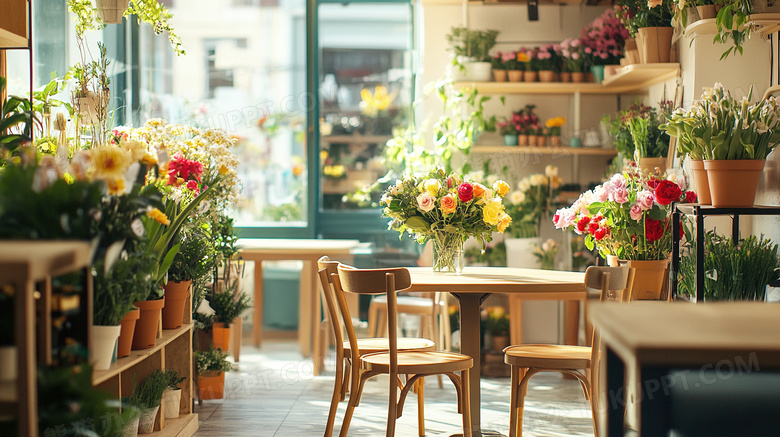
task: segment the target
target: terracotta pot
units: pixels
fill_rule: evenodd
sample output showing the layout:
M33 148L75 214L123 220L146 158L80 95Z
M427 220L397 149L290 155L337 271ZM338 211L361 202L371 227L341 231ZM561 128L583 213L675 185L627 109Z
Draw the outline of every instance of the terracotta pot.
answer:
M528 145L532 147L536 147L537 143L537 136L535 135L528 135Z
M566 83L572 82L572 73L570 72L561 72L560 75L560 81Z
M709 5L701 6L696 6L700 19L714 19L716 16L716 9L714 3Z
M667 158L639 158L638 164L643 174L649 174L654 173L657 167L659 174L662 174L666 172L667 164Z
M589 71L585 73L586 77L586 82L590 83L594 83L595 81L595 76L593 72L591 71Z
M146 349L154 347L157 333L160 322L162 309L165 304L164 296L162 299L150 301L143 301L135 302L134 305L140 309L140 316L137 322L132 344L132 350Z
M691 160L690 163L693 179L694 188L698 198L697 203L701 205L711 205L711 200L710 191L707 173L704 167L704 160Z
M179 282L170 281L164 286L166 303L162 312L162 319L163 329L175 329L182 326L185 307L190 295L190 290L191 280Z
M572 82L577 83L581 83L585 82L585 73L583 72L571 72Z
M521 82L523 79L523 73L525 73L521 70L509 70L507 73L509 83L510 82Z
M766 160L704 160L704 164L707 174L711 197L712 205L716 207L753 207L758 184Z
M223 323L214 323L212 329L212 339L214 347L223 351L229 351L230 329L229 324Z
M494 81L499 82L506 82L507 80L507 71L505 70L498 70L494 69L493 71Z
M639 64L643 64L645 63L644 54L644 41L643 36L640 32L636 32L635 36L635 40L637 45L637 52L638 62Z
M140 316L140 310L136 308L127 313L120 322L121 329L118 341L117 357L122 358L130 355L133 338L137 321Z
M547 137L544 135L537 135L537 146L540 147L545 147L547 142Z
M560 136L551 136L550 139L550 146L553 147L559 147L561 143L560 138Z
M525 71L523 77L525 82L536 82L538 76L536 71Z
M671 43L674 28L670 27L649 27L638 29L638 33L641 37L642 47L639 48L642 50L643 63L647 64L654 63L666 63L670 62Z
M198 392L199 398L203 400L218 399L222 399L224 396L224 387L225 373L223 372L216 373L212 372L205 372L198 376Z
M542 70L538 72L538 77L540 82L547 82L545 83L553 82L554 80L555 75L554 71L550 70Z
M521 146L527 146L529 143L529 135L525 134L522 134L518 135L518 145Z
M664 281L666 276L665 273L668 267L668 260L660 260L634 261L630 260L625 263L630 267L636 268L632 292L632 300L660 300Z

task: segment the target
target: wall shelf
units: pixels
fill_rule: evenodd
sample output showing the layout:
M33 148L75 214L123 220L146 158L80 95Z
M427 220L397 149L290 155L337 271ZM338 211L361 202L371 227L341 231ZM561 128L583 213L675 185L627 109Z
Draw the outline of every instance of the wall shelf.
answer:
M616 156L618 152L614 149L606 149L586 147L580 147L576 148L570 147L540 147L518 146L484 145L476 145L470 150L474 153L495 153L518 154L531 154L550 155L558 157L579 155L592 156L605 156L609 157Z
M29 5L28 0L3 0L3 11L0 15L0 49L25 49L29 48L29 40L28 17Z
M765 14L753 14L749 16L749 20L747 25L753 26L753 30L759 32L762 36L766 37L771 34L780 31L780 13L767 13ZM716 19L701 19L687 26L684 31L684 35L691 39L702 35L714 35L718 33Z
M328 136L323 136L320 138L323 143L337 143L360 144L383 144L393 137L389 135L330 135Z
M633 64L624 66L618 69L617 73L607 78L602 82L602 86L606 89L621 89L626 88L634 90L645 90L650 86L674 78L679 75L680 67L680 63L657 63L653 64Z

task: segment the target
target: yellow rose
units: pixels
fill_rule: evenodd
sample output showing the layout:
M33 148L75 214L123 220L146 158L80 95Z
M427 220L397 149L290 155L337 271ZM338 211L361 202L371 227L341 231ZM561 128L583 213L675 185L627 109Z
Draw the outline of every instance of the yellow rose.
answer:
M508 193L510 188L508 184L504 181L502 180L497 180L493 185L493 189L496 191L497 195L502 197Z
M501 212L503 213L499 214L498 220L499 220L497 228L498 232L503 233L507 228L512 221L512 219L508 214Z
M483 221L490 225L497 225L499 222L499 216L502 212L502 205L500 199L497 199L486 203L483 209Z
M424 182L424 189L430 194L435 197L436 197L440 189L441 189L441 185L439 181L435 179L429 179Z
M440 209L444 215L450 214L456 212L457 208L458 201L454 193L450 193L443 197L440 201Z

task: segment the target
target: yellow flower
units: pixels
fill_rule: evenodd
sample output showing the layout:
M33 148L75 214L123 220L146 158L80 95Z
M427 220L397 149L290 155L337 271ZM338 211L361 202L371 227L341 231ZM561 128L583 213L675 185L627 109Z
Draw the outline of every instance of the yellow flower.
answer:
M517 61L524 62L528 62L530 59L528 55L524 52L518 52L517 55Z
M229 168L223 164L219 167L218 171L220 175L224 175L228 173L229 172Z
M486 188L484 185L478 183L474 183L472 184L473 194L475 198L479 198L483 196L485 192Z
M379 111L382 111L387 109L395 98L395 93L388 95L387 87L380 85L375 87L373 95L369 89L361 89L361 101L360 106L365 114L373 117L377 116Z
M109 195L120 195L125 193L126 189L125 182L123 178L113 178L107 179L105 181L107 189Z
M140 142L141 141L133 140L126 141L122 140L120 143L120 146L131 154L131 159L134 161L140 161L144 158L147 153L145 144Z
M512 221L512 217L507 214L502 212L503 213L499 214L498 220L499 220L497 227L498 232L503 233L507 228Z
M146 213L148 214L147 215L159 223L164 225L166 226L170 225L170 221L167 216L163 212L156 208L155 208Z
M508 193L510 188L508 184L504 181L502 180L498 180L493 184L493 188L496 192L498 196L502 197Z
M429 179L425 181L423 185L425 190L430 194L435 197L436 197L438 193L441 188L441 185L439 181L435 179Z
M144 155L140 161L145 164L149 166L152 166L158 163L157 157L147 152Z
M483 209L483 221L490 225L497 225L499 222L499 216L502 212L503 208L500 199L495 199L486 203Z
M440 209L444 215L455 213L457 209L458 199L454 193L449 193L440 200Z
M95 170L95 176L100 179L118 178L122 176L132 162L130 153L117 146L105 146L94 149L92 154Z
M560 127L565 124L565 119L562 117L554 117L556 118L547 119L545 123L546 127L550 128L555 127Z

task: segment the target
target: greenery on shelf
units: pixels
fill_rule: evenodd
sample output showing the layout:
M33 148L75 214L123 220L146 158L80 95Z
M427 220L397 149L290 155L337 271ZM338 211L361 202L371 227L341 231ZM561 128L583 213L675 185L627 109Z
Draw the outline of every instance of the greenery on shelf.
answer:
M222 290L216 290L206 297L210 307L214 310L216 319L220 322L228 324L232 322L236 318L240 317L243 312L251 307L249 303L250 298L248 294L242 291L236 291L234 286L228 286Z
M4 101L0 101L0 165L4 164L9 157L8 155L18 154L17 150L22 144L30 139L33 125L33 117L32 106L29 100L23 98L12 96L7 96ZM0 76L0 95L4 94L6 87L6 78Z
M740 240L736 246L731 238L717 235L714 231L708 231L705 235L705 257L703 263L705 275L705 286L704 297L706 301L741 300L765 300L766 285L780 277L780 262L778 262L778 246L770 240L753 236ZM682 295L696 296L696 253L689 249L681 258L678 290ZM693 242L690 230L686 228L686 239Z
M199 375L209 372L213 372L217 373L228 372L232 370L232 365L227 359L229 353L211 347L208 351L195 351L194 353L197 371Z
M172 369L167 369L162 372L167 381L167 387L165 388L172 390L177 390L181 388L178 386L188 378L180 376L176 370Z
M489 51L495 46L497 38L499 32L495 30L473 30L466 27L452 27L450 33L446 35L446 39L451 46L455 58L453 61L454 65L458 64L457 57L461 57L480 62L490 62Z
M151 284L150 277L155 267L155 259L147 254L137 253L124 259L111 261L104 259L98 259L93 263L94 293L94 306L93 324L101 326L116 326L127 313L134 308L133 302L146 299Z
M180 242L179 249L175 255L172 263L168 270L168 281L179 282L190 280L194 282L204 277L209 276L216 264L216 253L213 240L207 228L203 226L184 226L179 234Z
M142 410L159 406L161 402L163 393L168 386L169 378L163 371L157 370L152 373L138 386L134 380L132 393L128 400L128 403Z
M602 116L602 123L606 125L607 130L619 153L629 160L634 160L640 158L667 157L669 145L669 135L661 129L661 127L670 111L670 102L662 102L660 113L658 109L638 103L633 104L627 109L621 111L613 117L609 115Z

